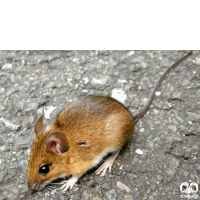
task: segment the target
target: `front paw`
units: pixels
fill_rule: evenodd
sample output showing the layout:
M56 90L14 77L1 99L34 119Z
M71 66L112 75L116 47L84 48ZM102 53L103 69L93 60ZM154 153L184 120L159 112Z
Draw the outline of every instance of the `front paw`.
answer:
M77 176L73 176L67 180L60 182L63 183L64 183L62 187L60 187L60 190L65 193L66 191L67 193L68 189L72 189L76 182L78 181L79 177Z

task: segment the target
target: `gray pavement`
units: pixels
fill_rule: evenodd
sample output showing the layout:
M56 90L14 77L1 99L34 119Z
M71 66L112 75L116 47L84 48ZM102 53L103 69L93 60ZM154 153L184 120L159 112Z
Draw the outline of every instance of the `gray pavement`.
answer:
M0 200L9 199L83 199L100 200L108 199L143 200L173 200L180 199L185 193L180 191L180 186L183 182L200 184L200 124L200 51L194 51L192 55L171 72L160 88L148 113L136 124L133 136L127 145L120 154L114 164L111 174L107 173L103 178L94 175L93 170L84 175L71 191L65 195L53 188L30 196L27 192L27 187L25 175L33 138L33 129L35 121L41 113L45 113L45 124L51 124L56 115L67 105L84 96L94 94L102 94L112 96L119 99L130 111L134 115L138 113L139 108L144 105L155 83L165 70L178 59L187 53L183 51L0 51ZM200 200L200 193L196 192L197 196Z

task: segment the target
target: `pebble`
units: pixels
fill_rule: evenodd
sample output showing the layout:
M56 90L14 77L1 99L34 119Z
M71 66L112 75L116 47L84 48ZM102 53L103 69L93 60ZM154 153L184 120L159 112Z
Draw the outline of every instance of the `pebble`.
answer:
M98 78L94 77L92 78L91 85L92 85L97 89L103 89L104 87L102 86L105 86L106 82L107 82L109 77L107 76L99 76Z
M141 67L137 64L131 64L129 67L130 72L137 72L141 70Z
M50 117L51 113L58 107L51 106L47 106L49 107L45 107L44 110L44 114L46 119L50 119Z
M135 54L135 51L130 51L127 53L127 57L130 57Z
M174 92L172 98L173 99L182 100L182 96L181 98L182 94L181 92Z
M197 65L200 65L200 57L196 57L195 61Z
M14 74L11 74L10 77L12 83L14 83L16 81L15 76Z
M161 175L157 175L158 180L161 181L162 181L164 177Z
M84 84L87 84L89 82L89 78L88 77L84 77L86 78L83 78Z
M155 115L157 115L161 112L159 110L155 109L153 109L154 116Z
M12 193L18 194L20 192L18 190L14 188L12 191L14 192Z
M117 187L122 190L126 191L128 193L131 191L130 188L123 183L119 181L117 181Z
M0 152L2 152L6 150L6 145L2 145L4 146L0 146Z
M127 99L127 95L126 95L125 91L119 88L114 88L111 93L111 97L115 99L124 104L125 100Z
M141 128L140 131L141 132L143 133L145 130L144 128Z
M96 197L92 197L91 200L102 200L104 199L94 196Z
M160 91L156 91L155 94L156 96L160 96L161 94L161 92Z
M142 68L147 68L147 63L143 62L141 62L140 65Z
M3 118L0 118L0 122L3 122L5 126L11 129L12 130L17 130L15 131L20 130L21 126L19 125L13 124L11 123L7 120Z
M125 194L124 197L125 200L134 200L134 199L131 195Z
M56 86L55 82L51 81L49 82L44 86L47 88L55 88Z
M106 192L106 194L107 200L116 200L117 196L117 194L114 189L112 189Z
M23 153L24 152L20 150L20 152L19 150L16 154L16 157L20 157Z
M3 65L2 70L7 69L13 69L13 67L11 63L6 63L8 64Z
M143 153L143 151L139 149L136 149L135 152L140 155L144 154Z
M7 108L5 106L0 106L0 111L3 111Z
M27 86L31 85L30 84L30 82L28 81L24 81L24 85Z
M75 79L80 80L82 76L81 74L77 74L76 76L75 74Z
M0 94L4 94L5 92L5 88L0 88Z
M105 182L102 186L101 184L102 188L103 188L107 190L110 190L111 186L110 188L110 184L106 183Z

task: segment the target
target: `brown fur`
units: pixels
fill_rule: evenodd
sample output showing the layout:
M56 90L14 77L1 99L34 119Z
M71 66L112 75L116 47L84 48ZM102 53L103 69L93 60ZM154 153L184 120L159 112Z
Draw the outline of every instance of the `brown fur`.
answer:
M94 166L95 160L101 153L110 148L115 149L120 149L125 144L132 134L134 123L131 114L118 102L106 96L88 96L66 107L58 116L47 132L45 132L42 124L42 118L39 118L35 126L35 137L33 142L32 149L27 172L27 179L30 189L34 190L41 189L46 185L45 181L49 181L64 175L66 176L71 175L81 175ZM54 132L59 132L64 133L67 139L69 147L67 151L60 154L58 154L50 150L45 143L47 137ZM39 167L46 164L51 164L49 173L45 175L39 175ZM41 185L36 187L35 183Z

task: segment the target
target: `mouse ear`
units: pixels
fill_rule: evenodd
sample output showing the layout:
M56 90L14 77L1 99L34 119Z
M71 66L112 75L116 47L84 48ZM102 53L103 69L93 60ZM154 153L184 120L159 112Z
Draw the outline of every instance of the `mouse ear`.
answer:
M44 132L43 119L43 113L37 120L34 127L34 130L36 134L39 133Z
M46 138L45 143L46 147L50 150L54 151L56 153L61 154L67 151L68 149L69 148L67 139L64 133L58 132L54 132L52 133Z

